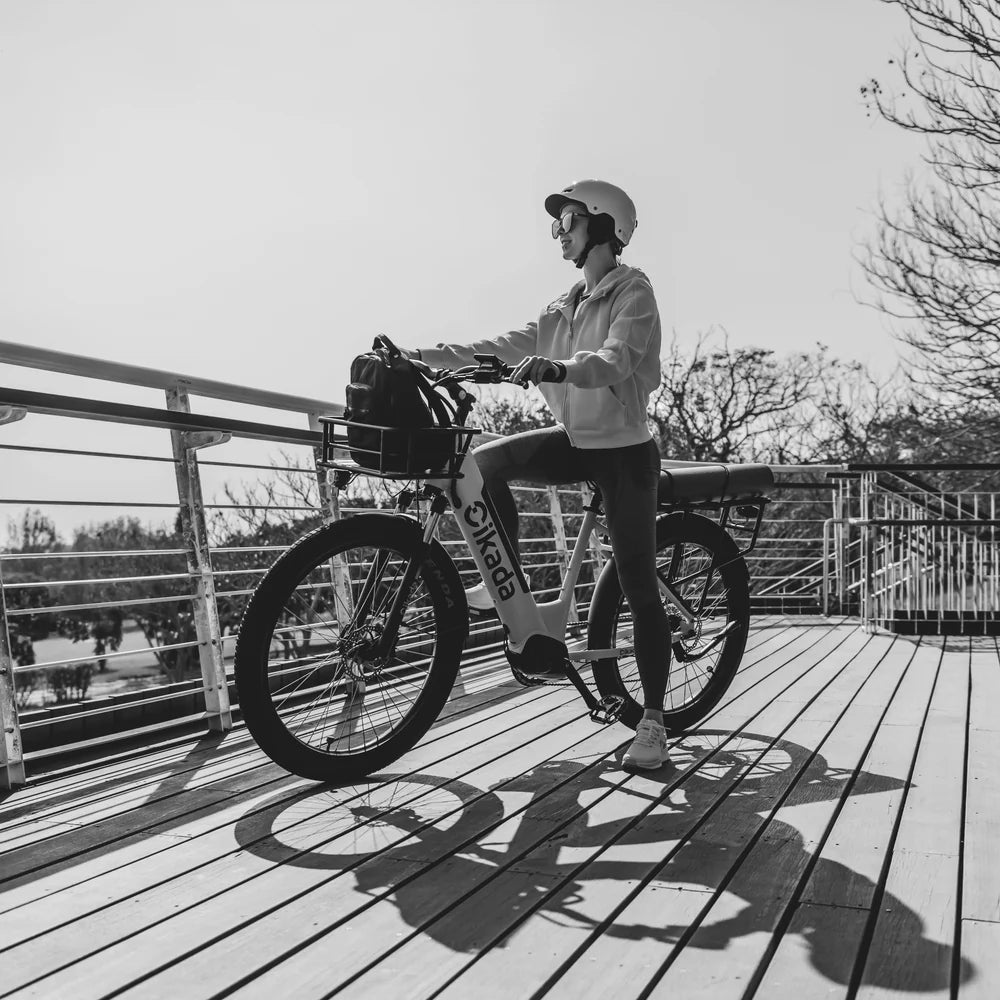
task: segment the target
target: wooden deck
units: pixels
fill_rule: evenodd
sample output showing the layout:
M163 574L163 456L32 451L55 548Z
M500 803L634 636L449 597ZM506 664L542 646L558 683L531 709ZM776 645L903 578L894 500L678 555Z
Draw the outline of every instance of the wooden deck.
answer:
M224 737L176 741L41 778L0 803L0 995L23 997L386 997L734 998L897 997L1000 998L1000 869L995 861L1000 827L1000 661L994 640L925 640L864 635L854 623L758 619L735 688L699 731L673 741L669 766L632 776L618 767L628 731L592 725L569 689L520 689L495 661L470 662L445 716L416 750L368 784L332 789L290 777L264 759L241 727Z

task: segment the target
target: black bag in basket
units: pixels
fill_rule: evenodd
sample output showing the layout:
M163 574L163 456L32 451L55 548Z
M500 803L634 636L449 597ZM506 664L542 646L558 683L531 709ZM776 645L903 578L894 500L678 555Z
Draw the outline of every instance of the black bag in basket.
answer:
M350 369L351 383L346 390L345 420L392 429L384 430L347 424L347 438L352 459L360 466L386 473L420 475L440 473L455 450L455 436L451 434L420 433L422 429L449 428L453 426L452 416L442 397L431 385L427 377L384 336L377 336L372 351L355 358Z

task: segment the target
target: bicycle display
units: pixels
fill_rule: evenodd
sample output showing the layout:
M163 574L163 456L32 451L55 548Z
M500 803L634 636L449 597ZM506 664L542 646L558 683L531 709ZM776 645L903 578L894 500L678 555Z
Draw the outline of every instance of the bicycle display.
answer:
M588 607L586 647L567 646L566 635L577 580L601 513L599 490L586 507L557 600L537 603L486 495L480 471L469 451L475 432L464 426L475 400L462 384L509 381L511 370L492 356L477 356L480 365L436 374L435 384L455 400L457 427L434 433L454 435L454 450L446 463L399 493L396 511L357 514L314 529L278 558L249 599L236 646L235 675L243 717L255 741L278 764L303 778L350 782L388 765L412 748L434 723L452 691L469 629L469 612L459 571L435 536L440 517L450 508L493 601L505 636L504 651L515 677L524 684L560 681L574 685L595 721L636 726L642 714L640 681L633 651L631 614L621 591L614 557L605 562ZM756 541L773 476L767 466L667 462L662 474L657 532L657 574L673 637L663 724L673 733L691 728L715 706L734 678L749 634L749 580L744 556ZM325 417L323 457L341 488L358 474L410 480L414 475L383 471L376 448L361 464L338 457L349 452L342 418ZM391 438L397 469L401 429L384 428ZM576 667L588 663L596 694ZM411 512L419 499L428 509L423 521Z

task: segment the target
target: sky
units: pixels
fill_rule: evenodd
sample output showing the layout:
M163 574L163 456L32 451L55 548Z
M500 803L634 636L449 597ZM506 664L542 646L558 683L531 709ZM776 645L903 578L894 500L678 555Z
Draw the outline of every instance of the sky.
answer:
M340 402L351 359L383 332L407 347L465 341L522 326L579 277L550 236L543 198L576 179L599 176L626 188L637 205L639 226L622 259L650 275L666 334L688 342L709 328L725 328L733 343L790 352L827 344L834 354L888 374L898 353L887 319L860 301L872 297L854 257L874 230L877 200L898 198L907 170L919 166L920 145L867 112L858 88L872 75L882 75L909 35L904 15L878 0L619 0L615 5L591 0L196 0L1 0L0 28L0 339ZM159 394L0 365L0 384L163 405ZM56 431L51 421L30 417L0 430L6 442L39 442ZM73 421L73 431L110 447L115 428ZM63 489L50 469L38 489ZM108 472L108 486L120 491L120 472Z

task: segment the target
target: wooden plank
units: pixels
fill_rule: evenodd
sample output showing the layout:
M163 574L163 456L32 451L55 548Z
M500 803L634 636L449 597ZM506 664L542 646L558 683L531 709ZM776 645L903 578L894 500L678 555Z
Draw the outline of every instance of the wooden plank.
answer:
M799 725L828 722L833 728L818 746L818 755L794 784L787 798L773 814L756 845L742 861L719 899L704 911L702 922L649 996L662 997L681 988L718 997L742 996L759 971L782 923L787 919L800 889L841 806L843 794L854 779L867 748L912 656L912 650L896 645L880 660L873 655L870 662L877 667L852 699L848 688L840 701L841 708L850 697L850 705L839 720L832 715L837 703L827 696L843 686L844 674L823 696L824 712L803 711ZM812 934L808 938L813 964L831 972L844 952L838 940L833 945L822 935ZM734 896L745 904L734 915L729 914ZM706 961L707 956L724 952L723 961Z
M579 848L585 856L600 853L612 831L625 825L637 830L637 841L660 858L664 839L652 819L653 833L633 822L638 811L632 786L651 779L642 775L605 790L569 789L568 814L533 810L531 829L525 819L504 838L491 835L489 843L499 845L501 869L492 871L483 867L463 872L465 878L442 886L440 878L417 879L412 890L421 904L402 913L395 901L377 904L346 940L340 936L344 955L335 972L327 971L339 982L372 962L377 962L361 980L351 985L351 992L379 995L398 969L406 967L408 976L425 990L441 985L465 963L466 950L488 946L519 918L519 909L495 910L492 902L498 892L521 900L517 907L529 908L549 894L551 877L558 876L566 883L566 867L552 857L552 845L564 849L558 838L565 831L545 826L555 817L564 825L583 819L584 826L597 825L598 831ZM294 993L308 994L318 983L315 957L329 942L322 941L296 954L246 987L249 996L263 995L280 980ZM817 668L817 659L805 659L798 665L801 682L819 687L837 667L829 665L826 672ZM526 966L524 962L508 961L499 980L512 995L523 995L512 975ZM762 691L758 711L778 715L785 710L775 705L774 688ZM406 935L404 947L378 962L387 944L401 934ZM675 804L654 800L646 809L662 810L670 817L677 811ZM818 662L826 666L825 652L837 641L835 637L825 646L819 641ZM746 714L726 716L726 729L746 721ZM724 792L721 781L702 807ZM489 953L510 957L509 940L503 950ZM612 884L621 887L622 872L616 870ZM529 930L517 939L536 940ZM596 802L588 801L584 793L600 796ZM554 931L545 921L546 940ZM428 892L417 894L419 885L426 884ZM639 796L639 810L648 796ZM546 885L531 889L539 880ZM415 923L417 932L407 929Z
M255 744L244 727L238 727L221 738L213 733L175 740L142 754L131 753L115 755L107 763L95 762L84 768L71 768L35 779L17 795L0 804L0 831L16 825L24 815L54 817L65 801L71 807L78 807L82 802L117 795L121 784L159 780L165 772L175 776L185 770L193 770L207 761L256 752ZM464 663L461 673L467 677L466 693L449 701L438 720L439 724L484 704L510 698L512 693L521 689L513 683L507 668L498 666L494 650L487 659L478 657Z
M577 949L576 962L558 982L560 995L596 996L610 988L609 976L597 971L614 964L614 952L628 928L648 928L642 940L629 946L624 977L628 985L617 987L616 997L642 994L667 960L673 961L650 995L741 996L769 941L840 797L843 787L881 714L870 705L858 704L858 692L874 685L889 695L906 661L897 656L886 671L872 673L880 658L860 656L823 691L823 704L838 696L843 719L830 721L825 712L813 717L803 711L790 728L782 743L820 752L810 762L808 753L796 753L792 767L752 795L729 801L622 910L614 909L614 922L584 950ZM745 847L760 833L755 845L744 858ZM691 893L692 884L706 891Z
M819 857L796 904L794 913L765 969L757 971L760 978L754 996L764 998L775 994L785 982L794 982L803 996L844 996L863 941L869 915L899 812L903 803L921 732L919 724L913 724L915 706L928 705L941 657L941 650L936 644L922 644L916 648L897 695L889 705L885 717L864 760L853 787L819 853ZM840 938L829 938L821 932L829 926L842 927Z
M341 877L345 868L385 844L358 839L358 823L368 819L370 809L376 822L380 806L398 796L396 784L384 783L374 788L370 806L358 815L350 809L338 813L337 805L346 795L341 791L317 790L331 816L328 823L313 822L289 844L269 834L274 817L262 816L249 834L264 834L264 844L253 850L238 850L198 871L193 878L175 880L141 893L102 912L100 919L87 921L88 933L84 936L75 922L3 954L6 982L25 983L57 958L60 964L82 960L44 981L46 990L58 992L63 984L89 978L104 991L135 978L145 967L144 940L158 959L200 945L214 932L256 920L280 899L294 904L289 909L302 911L293 922L296 929L313 925L313 909L327 896L339 898L343 893L315 892ZM533 746L554 751L580 741L579 714L574 704L536 718ZM463 780L485 789L491 785L491 775L519 774L524 764L513 753L502 754L503 734L497 734L492 755L482 744L485 761ZM586 736L615 746L621 738L609 730L593 730L587 723ZM170 918L173 929L166 939L158 922ZM453 770L461 771L461 756L452 759ZM120 946L94 952L96 948L117 942ZM475 750L463 758L475 764ZM312 892L303 902L296 899L302 892ZM134 934L140 927L150 927L149 933ZM408 810L403 806L404 823L409 821ZM434 775L436 779L447 780L447 773ZM248 961L244 954L233 967ZM224 941L211 950L216 956ZM300 864L281 864L295 858ZM134 876L141 881L141 865ZM315 808L307 818L316 819ZM452 797L458 807L462 799ZM93 966L93 978L86 972Z
M962 920L961 932L963 957L972 971L969 976L960 982L957 995L958 1000L996 1000L1000 993L1000 922L971 920Z
M961 643L962 648L946 647L925 723L892 854L858 993L859 998L886 997L900 990L919 990L923 996L950 996L959 876L959 857L962 828L962 804L969 682L968 643ZM959 974L965 979L971 970L962 967Z
M277 845L268 852L267 865L316 847L312 842L300 847L283 844L279 838L291 824L309 824L314 841L330 838L337 829L333 819L346 803L363 798L368 808L381 792L397 799L402 782L382 779L341 790L334 798L319 796L329 819L320 827L323 815L307 816L309 798L303 804L301 791L308 793L318 786L295 779L291 795L285 786L273 791L251 810L245 801L222 817L216 815L211 829L199 837L186 839L183 848L144 858L141 864L117 865L113 870L113 889L106 879L88 882L61 893L58 903L60 924L74 934L72 920L95 916L95 900L101 905L101 934L85 936L88 948L102 935L112 935L119 929L107 907L119 899L131 913L140 893L144 918L153 920L156 912L155 898L168 897L172 908L177 906L177 889L169 883L187 873L203 899L211 886L223 889L230 884L229 866L235 864L238 874L246 874L241 854L252 847L256 833ZM465 770L502 753L510 732L516 737L523 728L527 740L533 733L562 729L580 719L576 703L567 701L568 692L558 692L564 703L553 711L551 696L529 698L522 707L521 715L508 715L509 730L483 734L487 737L476 744L463 729L455 733L453 743L437 742L437 758L425 753L424 763L437 768L450 757ZM51 892L0 916L0 940L16 943L53 929ZM238 821L240 830L235 852L232 825ZM10 951L5 956L5 967L12 968L16 960ZM52 934L36 939L43 951ZM425 784L416 784L417 792L429 792ZM129 931L135 929L134 918L129 917Z
M120 874L130 864L164 850L164 845L176 844L178 836L188 839L216 831L225 831L236 821L273 802L276 790L283 799L292 799L315 785L290 777L274 767L272 780L251 787L222 806L188 813L182 824L174 827L167 840L158 839L147 829L120 839L106 849L97 849L84 856L77 852L78 840L46 845L63 853L42 870L24 874L6 884L2 905L6 911L34 899L52 900L53 893L89 881L105 872ZM419 754L407 758L413 766L422 766L465 751L474 740L467 724L447 727L447 736L439 736L418 748ZM535 705L535 714L544 713L551 697L563 697L552 689L527 695L521 710L532 714L531 705ZM512 725L516 720L505 710L501 717L504 725ZM70 904L62 899L63 906L69 908ZM487 712L481 719L490 718Z
M245 761L248 754L261 756L245 727L240 727L221 738L207 735L163 752L115 763L109 766L96 766L84 774L73 773L63 781L47 781L25 791L0 807L0 831L19 828L24 815L53 820L67 820L66 809L78 810L87 803L120 799L126 787L147 788L163 780L167 774L175 784L183 774L231 761ZM485 673L479 664L474 670L475 683L470 683L466 695L447 704L438 721L438 726L483 704L496 704L521 688L514 685L506 668L501 672L495 663L489 663ZM506 691L498 690L506 681Z
M996 711L1000 700L1000 662L995 644L992 649L973 648L970 661L971 683L968 766L964 836L962 911L963 920L1000 922L1000 867L996 863L997 846L1000 842L1000 714Z
M19 870L16 863L8 856L23 847L32 845L40 839L53 839L61 834L74 833L80 829L78 824L39 820L25 822L20 830L13 830L9 832L0 851L0 880L15 877Z
M173 785L178 782L181 771L176 770L179 761L187 762L190 757L204 758L205 751L202 745L191 747L173 748L165 755L156 754L153 761L140 760L138 765L133 761L108 769L97 768L83 779L75 775L70 780L71 788L70 795L77 795L68 808L73 808L77 802L94 801L87 796L79 794L81 780L101 790L95 798L121 801L119 788L108 789L108 785L114 785L115 778L124 774L126 779L134 779L137 787L152 788L168 774ZM79 812L67 816L67 807L47 810L29 809L35 819L46 819L50 825L38 828L44 831L52 830L52 822L70 820L72 826L94 821L94 816ZM216 754L220 759L235 743L243 754L257 752L244 730L241 735L231 734L224 743L222 754ZM27 839L23 820L24 810L10 810L12 816L8 828L17 830L18 844ZM455 714L454 702L443 713L444 718ZM143 792L142 804L149 804L152 798ZM18 804L25 801L26 792L17 797ZM502 673L509 680L509 674L504 666ZM52 793L47 786L42 786L52 798ZM434 739L434 731L427 739ZM18 867L25 867L23 859Z
M778 947L753 995L760 998L802 998L808 1000L815 998L847 998L849 994L849 978L863 940L869 912L865 909L801 902L796 905L793 920L781 938Z
M184 835L191 835L190 825L198 823L208 813L210 822L213 814L226 808L228 799L235 801L238 796L255 794L260 788L290 779L287 773L269 762L260 751L254 750L245 770L235 779L229 778L222 788L212 789L198 797L189 792L183 799L178 789L168 796L150 795L140 808L87 828L75 835L72 844L58 839L45 841L22 851L12 858L22 882L40 869L62 864L70 857L73 864L79 864L89 850L107 854L112 844L117 848L120 842L129 841L137 836L174 831L184 826ZM480 717L454 717L432 731L415 752L423 752L443 739L453 739L455 732L465 732L485 718L496 718L501 726L505 723L505 716L495 706L492 711L485 707ZM520 702L511 702L511 710L539 698L555 697L558 689L550 688L522 694ZM459 753L466 742L461 740L451 752Z
M314 933L315 926L325 927L352 914L340 912L346 898L350 902L351 894L331 893L317 873L282 867L267 887L263 878L241 894L239 885L219 898L214 906L198 905L199 914L186 913L176 929L165 935L163 927L150 931L150 939L157 941L157 955L170 967L147 984L151 994L173 995L176 989L206 990L224 985L235 966L245 968L248 954L263 962L268 954L295 946L295 938ZM143 935L94 957L93 965L105 986L120 976L136 976L136 954L141 952ZM505 770L496 767L493 772L480 773L475 782L481 787L492 787L521 778L525 766L540 766L548 757L539 757L539 746L552 735L547 735L534 746L534 758L509 759ZM380 855L351 873L353 879L379 878L391 882L387 892L400 881L400 867L411 864ZM231 926L233 932L207 950L201 949L188 961L177 964L174 959L185 947L198 948L204 944L204 925L219 931ZM603 758L621 745L622 730L599 730L585 738L588 745L597 744ZM475 862L463 857L448 857L452 848L447 840L437 841L433 860L415 862L425 867L445 857L453 869L463 870ZM501 794L514 797L504 807L523 812L526 799L535 798L513 789ZM552 793L552 768L540 772L547 795ZM73 968L73 975L85 975L89 961ZM434 877L426 881L434 894L441 879ZM306 885L309 894L295 899L295 890ZM771 693L757 689L756 694L765 704ZM410 856L415 847L412 843L401 851ZM492 833L483 849L492 850ZM367 889L361 906L370 905ZM45 982L51 986L62 980L55 977ZM472 843L477 843L478 830L473 832ZM358 909L357 896L352 903L353 911ZM232 954L232 965L225 959Z

